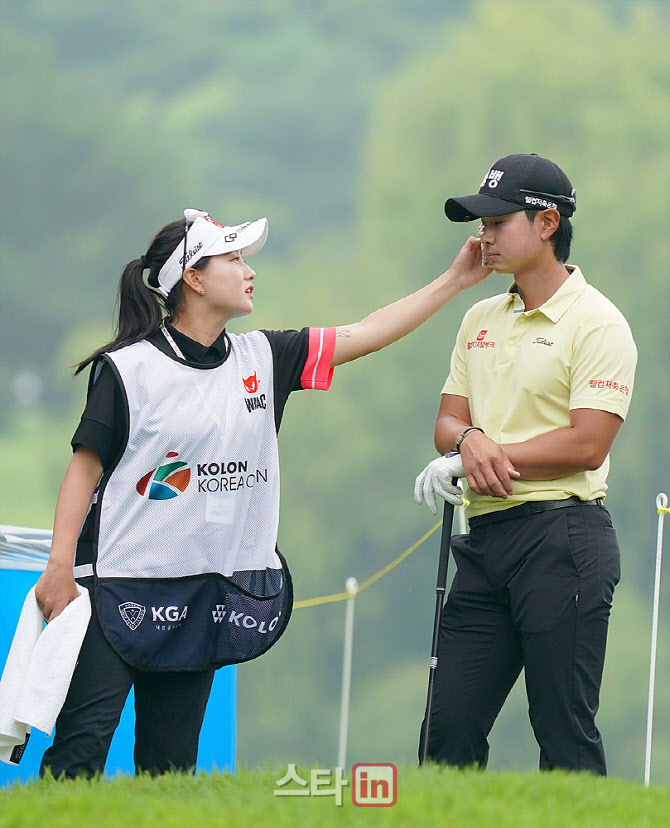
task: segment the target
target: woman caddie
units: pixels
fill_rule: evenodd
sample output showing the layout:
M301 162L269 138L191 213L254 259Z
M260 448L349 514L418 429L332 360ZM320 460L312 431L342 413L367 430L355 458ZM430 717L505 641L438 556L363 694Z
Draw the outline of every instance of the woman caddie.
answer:
M492 270L482 267L480 240L469 238L449 270L418 291L349 326L228 334L226 324L253 311L256 274L245 260L264 246L268 226L265 218L232 227L216 223L204 211L186 210L184 218L162 227L143 256L128 263L120 277L117 337L77 365L77 372L91 365L87 404L72 442L74 452L57 499L50 561L35 590L48 623L77 596L77 583L89 589L94 609L51 748L44 755L41 770L68 777L100 773L129 690L135 686L135 767L154 774L195 768L199 735L215 668L246 661L265 653L281 636L290 618L293 596L289 571L276 546L279 511L277 434L288 395L300 389L329 389L334 367L383 348L414 330L460 291L483 280Z

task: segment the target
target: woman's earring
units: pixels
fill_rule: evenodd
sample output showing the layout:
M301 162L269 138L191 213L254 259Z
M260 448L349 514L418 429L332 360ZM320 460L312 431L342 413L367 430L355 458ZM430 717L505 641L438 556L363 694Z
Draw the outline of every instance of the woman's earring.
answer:
M205 294L205 291L202 287L200 290L200 294L203 295Z

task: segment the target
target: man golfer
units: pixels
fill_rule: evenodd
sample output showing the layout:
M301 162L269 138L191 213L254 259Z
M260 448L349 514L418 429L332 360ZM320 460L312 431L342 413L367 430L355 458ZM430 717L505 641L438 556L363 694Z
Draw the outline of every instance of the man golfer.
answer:
M428 756L434 761L459 766L487 766L490 730L520 671L524 669L530 719L540 750L540 768L582 770L607 774L602 739L595 722L604 661L609 614L620 563L617 539L604 501L610 449L629 408L637 356L628 323L614 305L587 282L578 267L567 265L573 231L570 220L575 208L575 192L565 173L552 161L532 154L503 157L488 170L477 195L448 199L444 212L451 221L479 220L484 263L497 272L515 276L508 292L479 302L465 314L452 355L450 373L443 389L435 430L435 445L440 453L459 452L431 462L417 480L414 496L436 510L435 494L457 501L450 478L466 476L470 535L454 536L452 548L458 570L442 613Z

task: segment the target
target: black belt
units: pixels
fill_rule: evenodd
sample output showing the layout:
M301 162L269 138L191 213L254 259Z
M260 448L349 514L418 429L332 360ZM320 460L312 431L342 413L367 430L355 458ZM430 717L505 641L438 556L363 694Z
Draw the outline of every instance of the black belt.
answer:
M471 517L469 521L470 526L474 527L520 518L529 517L542 512L576 506L604 506L604 498L598 498L586 501L581 499L577 496L572 496L566 499L543 501L529 501L511 508Z

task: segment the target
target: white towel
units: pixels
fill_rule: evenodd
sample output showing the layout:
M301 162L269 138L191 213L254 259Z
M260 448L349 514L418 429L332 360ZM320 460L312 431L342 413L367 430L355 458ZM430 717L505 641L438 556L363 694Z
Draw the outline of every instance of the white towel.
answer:
M78 585L79 596L66 607L64 611L45 627L43 615L35 597L35 587L31 589L26 597L0 682L0 761L17 765L22 751L16 751L17 746L24 746L31 727L35 727L50 736L66 697L79 653L90 618L91 610L88 590Z

